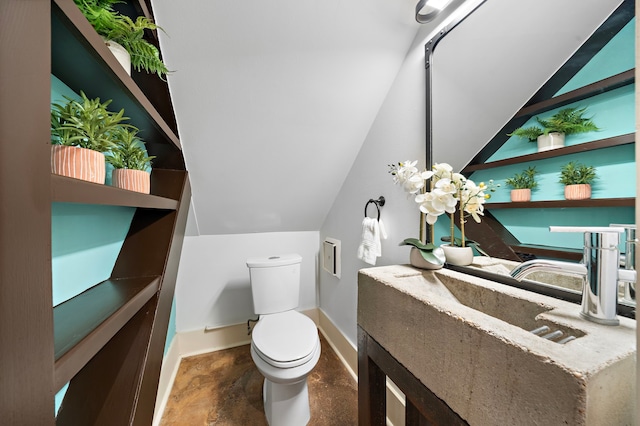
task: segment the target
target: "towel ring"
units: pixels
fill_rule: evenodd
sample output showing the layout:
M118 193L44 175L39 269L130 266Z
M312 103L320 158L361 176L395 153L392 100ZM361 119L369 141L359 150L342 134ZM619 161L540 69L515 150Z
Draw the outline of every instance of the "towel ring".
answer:
M380 207L385 205L385 198L381 195L377 200L371 199L366 203L364 211L364 216L367 217L367 211L368 205L372 203L375 204L377 211L377 219L379 222L381 216L380 211Z

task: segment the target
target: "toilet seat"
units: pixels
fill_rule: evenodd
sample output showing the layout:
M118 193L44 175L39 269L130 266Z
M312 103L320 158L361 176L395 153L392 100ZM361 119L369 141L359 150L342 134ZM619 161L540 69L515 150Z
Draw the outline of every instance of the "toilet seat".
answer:
M316 325L309 317L293 310L274 314L263 315L252 331L252 346L258 356L270 365L279 368L293 368L309 362L314 356L320 343Z

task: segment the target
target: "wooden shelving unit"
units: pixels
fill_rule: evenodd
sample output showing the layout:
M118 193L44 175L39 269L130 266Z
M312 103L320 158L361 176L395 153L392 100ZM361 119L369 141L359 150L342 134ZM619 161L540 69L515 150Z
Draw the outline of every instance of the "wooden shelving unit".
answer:
M4 341L0 353L0 370L3 376L0 403L3 423L14 425L151 424L161 364L190 197L190 187L166 81L144 73L128 76L71 0L34 1L8 0L2 4L3 23L0 27L0 57L4 67L0 82L0 132L3 154L0 158L3 188L0 194L0 204L6 207L0 217L0 333ZM150 195L142 194L50 174L49 122L51 73L76 92L83 91L90 97L113 100L110 106L117 110L123 108L131 123L140 128L150 154L155 156ZM109 278L55 307L52 302L51 241L51 206L53 202L136 207L130 228ZM145 0L130 0L122 7L129 13L152 17L151 5ZM66 384L70 383L57 417L54 412L54 394ZM157 37L149 33L151 41L157 43Z
M622 145L632 144L635 143L635 133L627 134L569 146L546 151L529 154L480 164L468 165L463 171L463 173L468 173L480 170L488 169L526 162L541 160L561 156L590 151Z
M519 202L487 203L485 205L486 208L491 210L500 209L519 209L542 208L570 208L593 207L633 207L635 204L635 198L612 198L608 199L597 199L575 200L559 200L541 201Z

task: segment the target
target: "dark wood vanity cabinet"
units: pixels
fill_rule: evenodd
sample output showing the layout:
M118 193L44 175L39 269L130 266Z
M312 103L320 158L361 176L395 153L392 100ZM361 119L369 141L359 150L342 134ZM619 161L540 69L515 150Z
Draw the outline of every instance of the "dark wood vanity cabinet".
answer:
M0 220L0 422L9 425L45 425L50 424L89 425L151 424L190 197L190 187L166 83L152 75L134 73L133 79L125 72L71 0L6 0L0 4L0 133L1 207ZM140 128L150 154L155 156L150 195L142 194L54 175L50 171L50 111L52 74L77 93L82 90L90 97L113 100L113 108L124 108L131 123ZM128 206L136 209L110 278L54 307L52 296L52 203L74 203L107 206ZM128 1L126 7L138 15L151 16L151 5L143 0ZM70 383L57 417L54 408L54 395L66 384Z

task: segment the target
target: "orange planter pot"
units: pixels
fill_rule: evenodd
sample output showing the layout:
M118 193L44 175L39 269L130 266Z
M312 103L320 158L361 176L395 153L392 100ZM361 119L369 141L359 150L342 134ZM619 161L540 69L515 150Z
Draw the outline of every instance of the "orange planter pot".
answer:
M569 185L565 186L565 199L570 200L580 200L587 199L591 198L591 184L575 184L573 185Z
M123 189L148 194L150 193L150 173L141 170L121 169L114 169L112 173L112 186Z
M93 150L73 146L51 145L51 173L100 184L104 184L106 175L105 158L104 154Z
M513 202L526 202L531 200L531 190L529 189L513 189L510 194L512 203Z

